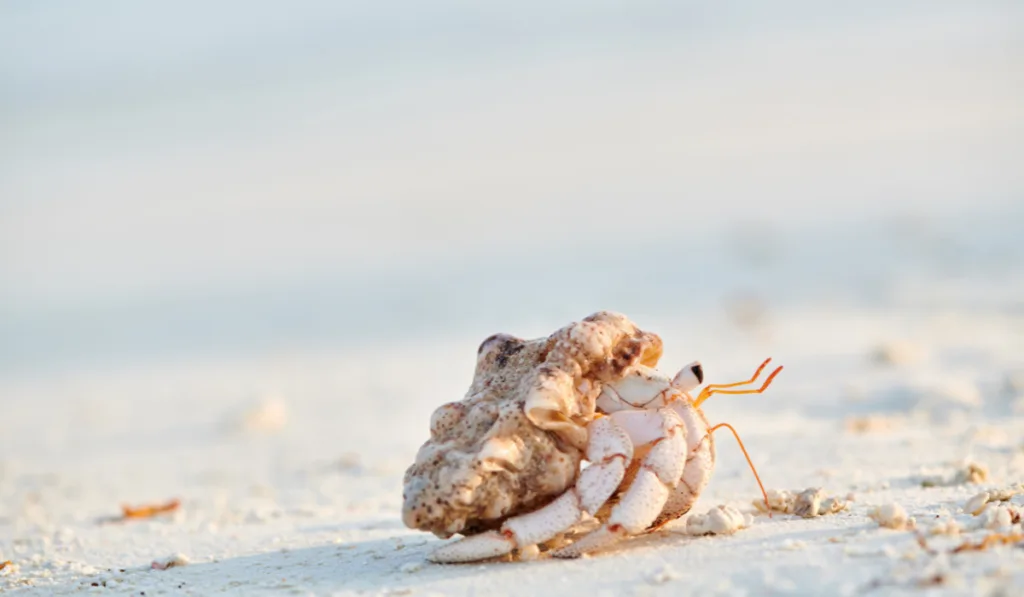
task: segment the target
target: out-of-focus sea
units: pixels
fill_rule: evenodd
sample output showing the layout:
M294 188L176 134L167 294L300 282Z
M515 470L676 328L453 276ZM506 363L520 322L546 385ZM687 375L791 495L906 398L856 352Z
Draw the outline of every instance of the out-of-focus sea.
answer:
M0 13L0 376L45 375L61 370L305 348L340 348L466 333L480 338L496 330L543 333L597 309L620 309L635 318L848 303L891 309L986 308L1022 312L1024 245L1024 7L1013 2L739 2L541 3L189 2L7 2Z

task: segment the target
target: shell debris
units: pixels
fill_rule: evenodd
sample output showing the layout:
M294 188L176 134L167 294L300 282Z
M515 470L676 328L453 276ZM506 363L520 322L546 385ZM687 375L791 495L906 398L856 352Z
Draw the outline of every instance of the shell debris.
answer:
M1024 493L1024 483L996 490L992 490L979 493L973 496L967 501L963 507L964 512L977 517L985 508L986 504L999 501L1003 502L1011 500L1014 496L1019 494Z
M967 461L962 463L952 476L945 476L935 475L927 477L921 480L921 487L934 487L955 486L969 484L981 484L987 481L989 477L989 473L988 469L985 465L975 462Z
M990 502L976 515L978 519L977 523L977 528L993 530L1003 530L1017 527L1017 531L1024 515L1021 509L1009 504L1003 503Z
M989 476L988 468L982 464L971 462L967 462L964 467L956 473L954 480L962 484L979 484L988 480Z
M990 497L988 492L982 492L971 497L965 504L963 508L964 512L976 517L984 510L986 505L989 501Z
M181 499L175 498L163 503L142 505L142 506L121 505L122 513L119 517L100 518L100 524L123 522L131 520L136 520L147 519L169 514L173 514L179 511L181 504Z
M962 528L958 521L952 518L947 518L949 519L940 520L931 525L928 530L929 535L939 536L943 535L948 536L956 536L960 534L963 529Z
M720 505L713 508L706 513L692 515L687 519L686 530L688 534L697 536L708 535L721 535L732 534L737 531L751 526L753 518L750 514L741 512L732 506Z
M982 551L990 548L994 546L1005 545L1024 545L1024 534L1019 533L1001 534L998 533L987 536L978 543L965 542L953 550L953 553L960 553L966 551Z
M897 530L911 530L917 527L915 519L909 516L904 508L898 503L893 502L874 508L868 515L871 519L876 521L881 527Z
M804 490L767 490L768 506L772 512L795 515L808 518L838 513L846 509L850 500L828 496L822 488L809 488ZM768 511L763 501L755 499L752 503L759 512L767 514Z
M158 570L166 570L170 568L184 566L190 564L189 558L183 554L177 553L161 559L155 560L151 563L151 569Z

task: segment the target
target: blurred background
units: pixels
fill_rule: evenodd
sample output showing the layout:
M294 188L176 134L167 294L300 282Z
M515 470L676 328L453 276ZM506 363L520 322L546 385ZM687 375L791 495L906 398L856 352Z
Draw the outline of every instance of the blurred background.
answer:
M768 355L787 368L764 397L724 397L707 403L709 420L735 423L769 487L870 491L861 507L889 496L939 508L935 492L919 497L924 475L954 475L954 462L973 455L989 465L993 480L1021 479L1024 387L1024 3L1009 1L693 1L434 2L9 0L0 4L0 556L24 567L3 582L75 585L92 570L121 569L181 550L198 560L223 559L197 591L213 594L240 554L271 553L256 573L243 569L237 582L307 575L306 568L279 573L278 549L360 543L392 553L401 525L402 474L426 439L431 411L467 391L479 342L496 331L537 338L600 309L618 310L664 338L666 370L700 358L711 382L742 380ZM320 561L325 588L423 559L415 548L385 560L356 549L345 565L330 546L296 561ZM758 494L741 453L727 439L702 504L747 503ZM175 496L184 501L174 518L145 525L97 526L123 503L160 503ZM630 567L600 568L633 590ZM566 585L559 567L557 577L531 576L545 590ZM574 569L581 582L596 579L586 566Z
M621 309L636 318L718 305L906 297L913 281L985 276L999 282L981 291L930 284L916 299L933 303L952 291L1020 298L1019 268L1024 182L1024 10L1018 2L681 2L532 2L495 5L470 2L185 2L172 3L100 2L5 2L0 11L0 375L48 374L72 368L318 347L331 349L462 330L474 338L498 330L544 331L600 308ZM970 225L972 244L949 237Z

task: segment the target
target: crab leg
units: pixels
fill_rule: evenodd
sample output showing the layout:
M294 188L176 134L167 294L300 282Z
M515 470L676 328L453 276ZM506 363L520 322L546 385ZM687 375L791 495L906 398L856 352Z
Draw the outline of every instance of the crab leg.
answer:
M687 449L683 472L678 483L669 496L662 511L647 531L655 530L687 513L692 507L707 484L713 471L716 455L714 441L707 421L702 412L694 408L688 401L676 401L670 406L686 424Z
M610 416L630 433L630 438L636 446L650 445L650 449L641 463L636 476L618 503L612 508L610 516L604 525L572 544L552 552L554 557L573 558L606 547L628 536L641 533L651 525L661 512L683 473L687 450L685 422L672 408L661 408L655 411L619 411Z
M587 429L588 433L587 458L592 464L581 472L575 485L552 502L538 510L508 519L499 530L474 535L443 545L427 557L432 561L442 563L468 562L492 558L510 553L516 549L524 549L549 540L568 530L580 520L584 512L593 515L616 490L624 477L626 466L632 460L633 447L629 435L610 417L602 417L591 422Z

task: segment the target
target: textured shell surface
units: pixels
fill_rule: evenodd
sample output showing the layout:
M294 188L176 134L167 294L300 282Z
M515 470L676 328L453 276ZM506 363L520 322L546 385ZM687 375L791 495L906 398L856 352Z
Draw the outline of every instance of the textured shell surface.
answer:
M499 527L509 517L538 509L571 487L579 472L587 440L586 426L595 416L595 401L603 383L620 380L636 363L654 367L662 353L662 340L655 334L641 330L622 314L602 311L559 329L547 338L526 340L507 334L494 334L480 345L472 383L463 400L442 405L431 415L430 435L405 473L403 519L408 527L434 533L443 539L456 534L470 535Z

